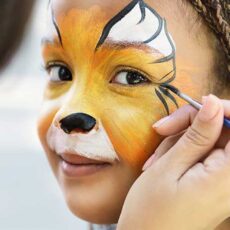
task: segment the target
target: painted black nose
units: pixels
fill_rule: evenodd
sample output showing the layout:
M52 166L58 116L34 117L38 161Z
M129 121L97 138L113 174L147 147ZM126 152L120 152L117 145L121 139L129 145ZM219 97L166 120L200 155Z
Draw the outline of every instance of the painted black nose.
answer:
M68 134L75 130L77 132L88 132L92 130L95 126L96 125L96 121L92 116L82 113L74 113L62 119L60 122L61 127L64 132Z

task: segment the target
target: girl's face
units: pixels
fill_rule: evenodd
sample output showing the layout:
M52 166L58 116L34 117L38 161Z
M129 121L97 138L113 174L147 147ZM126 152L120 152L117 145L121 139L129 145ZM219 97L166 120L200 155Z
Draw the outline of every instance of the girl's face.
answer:
M198 42L189 33L191 24L190 19L184 18L184 12L191 9L173 1L166 0L156 1L136 1L126 0L119 1L89 0L85 1L75 0L68 1L62 0L53 0L49 8L49 24L47 33L42 41L43 56L48 76L48 83L45 91L44 102L38 125L39 135L51 166L64 193L67 202L71 210L78 216L88 221L96 223L113 223L117 221L126 195L136 178L140 175L143 164L154 151L162 139L154 131L151 125L177 108L175 106L183 104L180 100L167 92L162 86L166 83L174 85L195 98L199 99L200 95L206 92L205 83L208 73L208 67L212 62L208 48L209 42L201 34ZM177 55L175 58L175 46Z

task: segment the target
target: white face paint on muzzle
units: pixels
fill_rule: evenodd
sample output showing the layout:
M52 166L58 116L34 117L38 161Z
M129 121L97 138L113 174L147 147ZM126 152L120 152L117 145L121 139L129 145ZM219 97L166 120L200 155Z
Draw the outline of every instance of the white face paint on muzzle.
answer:
M106 132L101 123L99 123L99 127L97 130L93 130L86 134L78 133L72 134L68 134L64 132L61 128L57 127L53 124L50 127L47 133L47 142L51 150L56 152L59 155L66 153L74 154L82 156L88 158L96 160L104 161L113 162L119 159L109 138Z

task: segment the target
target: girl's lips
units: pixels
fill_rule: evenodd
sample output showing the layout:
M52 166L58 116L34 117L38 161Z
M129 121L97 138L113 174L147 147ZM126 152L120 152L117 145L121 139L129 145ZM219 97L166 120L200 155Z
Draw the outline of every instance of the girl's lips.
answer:
M90 175L95 173L111 165L110 163L96 160L91 159L77 155L73 154L69 154L65 153L66 154L61 154L61 159L60 166L64 174L69 177L80 177Z
M98 160L92 159L85 157L75 154L67 153L63 153L65 154L61 154L61 158L65 161L70 164L79 165L98 164L111 163L105 160L101 161L103 160Z

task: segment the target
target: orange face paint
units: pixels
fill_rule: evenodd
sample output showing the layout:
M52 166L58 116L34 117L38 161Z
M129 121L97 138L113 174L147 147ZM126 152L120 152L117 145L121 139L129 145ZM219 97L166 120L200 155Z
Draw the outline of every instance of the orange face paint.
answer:
M155 12L146 5L138 5L144 3L141 1L127 6L127 13L118 14L105 25L107 18L96 5L87 10L71 9L67 12L57 15L52 15L53 31L54 39L47 38L43 39L43 56L47 66L64 65L71 71L73 80L60 84L50 81L45 94L47 101L57 101L66 98L60 104L60 108L55 117L54 121L65 117L74 112L86 113L95 118L97 122L102 124L119 158L132 165L140 167L152 153L162 139L151 129L151 125L165 115L167 111L176 109L175 102L163 94L159 87L161 83L170 82L175 78L175 49L172 40L167 31L166 22ZM123 36L118 24L132 27L133 22L126 18L128 14L139 13L141 18L140 26L135 24L132 29L132 34L139 31L145 35L143 29L148 28L146 39L138 40L142 36L130 37L130 41ZM137 74L147 80L142 84L120 84L113 80L118 76L124 76L128 73ZM145 24L145 20L155 22L152 29L145 25L141 28L141 23ZM92 15L101 15L96 19L92 19ZM139 10L145 7L145 13ZM166 48L159 42L165 44Z

